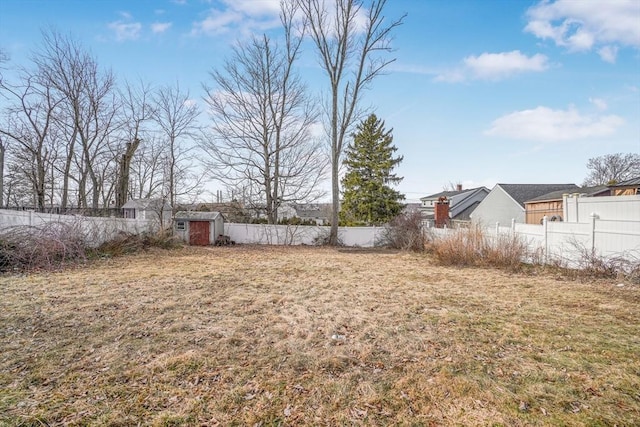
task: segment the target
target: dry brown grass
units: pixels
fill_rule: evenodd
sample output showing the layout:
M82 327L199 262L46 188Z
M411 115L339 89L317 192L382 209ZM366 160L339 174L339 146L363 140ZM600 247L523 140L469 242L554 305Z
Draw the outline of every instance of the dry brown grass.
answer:
M0 277L0 424L13 425L354 425L637 425L640 421L640 287L634 285L617 286L616 282L580 283L479 269L436 267L423 255L387 252L338 250L326 248L235 247L160 251L101 261L82 269L53 273Z

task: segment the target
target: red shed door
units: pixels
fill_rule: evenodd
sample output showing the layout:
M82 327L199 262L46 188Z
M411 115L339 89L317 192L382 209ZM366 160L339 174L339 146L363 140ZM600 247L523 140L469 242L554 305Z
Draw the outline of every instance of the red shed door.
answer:
M190 221L189 226L189 240L191 245L196 245L205 246L210 244L209 238L210 228L210 223L207 221Z

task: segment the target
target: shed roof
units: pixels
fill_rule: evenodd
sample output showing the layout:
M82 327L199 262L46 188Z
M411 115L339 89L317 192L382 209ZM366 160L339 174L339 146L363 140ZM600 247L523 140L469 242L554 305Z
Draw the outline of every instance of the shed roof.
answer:
M220 212L212 212L190 211L180 211L175 214L174 219L177 220L185 220L208 221L212 221L217 219L220 217L224 218Z
M580 188L574 184L496 184L499 186L518 203L523 207L525 202L546 194L557 191L570 191L578 189Z

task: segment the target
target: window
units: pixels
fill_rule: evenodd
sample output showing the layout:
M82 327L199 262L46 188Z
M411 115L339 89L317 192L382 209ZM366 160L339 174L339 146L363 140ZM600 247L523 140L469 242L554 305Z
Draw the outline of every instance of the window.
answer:
M176 229L179 230L184 230L186 229L186 225L185 221L178 221L176 224Z

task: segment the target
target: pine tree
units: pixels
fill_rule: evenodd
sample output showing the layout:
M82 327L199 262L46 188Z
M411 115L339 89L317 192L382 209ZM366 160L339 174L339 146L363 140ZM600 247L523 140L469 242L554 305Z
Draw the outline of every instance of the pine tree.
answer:
M368 118L359 124L351 142L345 152L345 159L343 163L346 168L346 173L342 180L343 198L340 215L341 221L348 224L380 225L386 223L399 214L403 208L404 195L395 190L391 186L399 183L403 178L392 173L393 169L403 160L402 156L394 158L393 153L398 150L393 144L392 130L386 131L383 122L372 113Z

